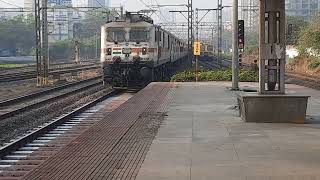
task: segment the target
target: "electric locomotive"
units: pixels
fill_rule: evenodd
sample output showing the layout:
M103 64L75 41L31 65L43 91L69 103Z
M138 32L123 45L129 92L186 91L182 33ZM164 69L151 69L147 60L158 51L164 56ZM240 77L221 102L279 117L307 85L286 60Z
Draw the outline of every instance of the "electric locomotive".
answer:
M106 24L101 27L101 62L103 70L104 82L111 85L115 88L122 89L135 88L139 88L143 87L152 81L160 81L164 80L174 71L177 64L186 61L187 51L187 45L181 40L159 26L153 24L153 20L146 16L140 14L126 13L126 15L122 18Z

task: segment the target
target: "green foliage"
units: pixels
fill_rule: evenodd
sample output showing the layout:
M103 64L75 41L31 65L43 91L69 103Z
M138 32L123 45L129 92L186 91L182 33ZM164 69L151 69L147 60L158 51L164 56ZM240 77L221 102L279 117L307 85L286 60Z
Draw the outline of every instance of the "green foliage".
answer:
M0 64L0 68L15 68L27 66L28 65L22 64Z
M244 82L258 82L259 80L259 73L257 71L249 70L240 70L239 79L239 81Z
M212 71L202 71L198 73L198 80L203 82L210 81L231 81L232 79L232 71L230 70L216 70ZM185 71L174 75L171 79L171 81L176 82L194 82L196 79L196 72L192 71ZM259 76L258 72L250 70L246 70L242 69L240 72L239 76L239 80L243 82L256 82L259 80Z
M288 60L288 64L295 64L297 62L297 58L289 58Z
M75 50L75 43L74 41L70 39L71 40L65 40L57 41L53 43L50 43L50 49L49 47L50 53L49 51L50 57L50 59L72 59L74 58ZM85 58L94 58L96 53L96 48L100 48L98 42L98 47L96 47L96 42L97 44L95 37L91 37L93 38L84 39L81 41L79 41L80 57Z
M291 44L293 45L297 44L299 37L300 32L305 29L308 25L308 22L305 21L303 17L291 16L287 16L286 20L286 24L287 32L289 32L288 29L290 23L292 26L292 30L291 28L292 34L288 34L286 38L287 38L287 44Z
M298 45L298 49L301 54L308 53L308 50L312 50L312 52L317 53L319 53L320 51L320 18L318 17L319 18L315 18L309 26L302 30L299 34Z
M307 51L311 49L315 52L320 52L320 29L316 29L311 26L304 30L300 33L299 43L298 44L298 49L301 54L306 53L307 53Z
M49 50L50 59L64 59L71 58L73 56L74 48L74 44L72 40L60 40L62 41L57 41L53 43L50 43Z
M74 36L78 38L78 39L89 38L95 36L96 34L100 35L100 30L102 25L106 23L108 19L108 14L105 13L98 9L99 10L91 11L90 13L86 14L85 19L84 19L80 22L78 27L75 31L75 32Z
M318 68L319 66L320 68L320 59L318 58L312 57L310 60L310 62L308 66L308 67L310 70L314 70Z
M35 29L34 20L33 16L31 16L25 17L21 15L15 17L11 19L4 19L0 20L0 48L16 49L22 54L29 54L35 46Z
M245 33L245 54L252 54L256 51L258 50L259 46L259 36L258 31L253 31L255 32L251 32Z

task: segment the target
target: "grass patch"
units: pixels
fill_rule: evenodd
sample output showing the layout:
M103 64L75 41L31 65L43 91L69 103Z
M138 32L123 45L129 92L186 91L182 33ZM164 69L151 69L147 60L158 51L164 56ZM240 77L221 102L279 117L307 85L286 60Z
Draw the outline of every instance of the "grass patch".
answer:
M0 64L0 68L15 68L27 66L26 64Z
M206 82L209 81L231 81L232 79L232 71L230 70L215 70L211 71L202 71L198 73L198 81ZM184 71L173 76L171 79L172 82L194 82L196 79L196 73L193 71ZM255 71L249 70L240 70L239 77L239 81L244 82L258 82L259 80L259 73Z

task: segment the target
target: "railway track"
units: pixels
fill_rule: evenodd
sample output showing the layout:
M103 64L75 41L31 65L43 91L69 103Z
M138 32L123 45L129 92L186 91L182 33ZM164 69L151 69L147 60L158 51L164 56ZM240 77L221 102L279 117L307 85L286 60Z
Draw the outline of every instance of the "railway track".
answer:
M222 61L220 62L218 62L218 57L214 56L203 56L202 59L201 57L199 62L201 66L202 65L206 70L217 69L229 69L231 66L231 61L227 59L224 58L220 60Z
M31 94L0 102L0 121L6 118L15 116L20 114L21 113L32 109L48 103L68 96L74 94L78 92L84 91L90 88L103 85L102 84L102 80L101 82L100 77L97 77L86 80L80 81L75 83L71 83L50 89Z
M132 94L127 94L117 90L111 90L109 93L81 107L58 118L54 119L50 122L40 127L7 145L1 148L0 149L0 180L7 179L19 179L27 173L37 167L41 163L56 153L62 148L89 128L97 121L101 120L100 115L96 112L103 110L103 113L110 112L119 106L131 97L132 97Z
M223 69L230 69L232 65L232 61L231 59L223 58L222 58L220 63L218 61L218 57L216 56L209 56L205 58L201 61L200 60L200 64L202 64L206 67L210 69L221 69L220 66L221 63L222 70ZM243 62L242 67L245 68L251 68L251 66L247 64L245 64Z
M37 72L35 71L25 71L27 72L16 73L12 73L4 74L0 75L0 82L9 82L23 80L35 78L37 77ZM98 69L101 67L98 65L92 65L90 66L83 67L79 67L73 68L75 67L69 68L61 68L55 69L49 72L49 75L55 76L56 75L66 74L90 70Z
M208 68L208 70L213 69L219 69L220 67L218 63L214 63L206 61L202 61L201 60L200 65L204 67L203 68L207 70Z
M287 78L286 82L289 83L303 86L315 89L320 90L320 79L313 77L307 76L303 74L301 74L290 72L286 72L286 78Z
M36 68L36 65L34 64L29 64L24 66L18 67L11 68L13 67L7 68L3 68L5 67L0 68L1 71L12 70L29 69L29 68L34 69ZM50 63L49 67L55 66L72 65L74 65L74 62L60 62L58 63ZM101 62L97 59L93 59L89 60L82 61L79 63L88 63L97 64Z

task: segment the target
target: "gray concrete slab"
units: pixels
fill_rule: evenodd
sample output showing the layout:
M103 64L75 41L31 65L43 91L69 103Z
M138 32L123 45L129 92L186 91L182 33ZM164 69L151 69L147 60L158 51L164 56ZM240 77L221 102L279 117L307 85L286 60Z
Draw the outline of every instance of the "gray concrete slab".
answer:
M209 83L179 83L174 90L174 99L169 109L168 115L161 126L136 179L141 180L230 180L320 180L320 91L293 85L289 85L287 91L311 95L308 110L308 124L268 124L246 123L241 120L237 109L235 109L236 99L235 92L231 92L226 88L231 84L224 82L211 82ZM256 83L243 83L241 87L257 87Z

